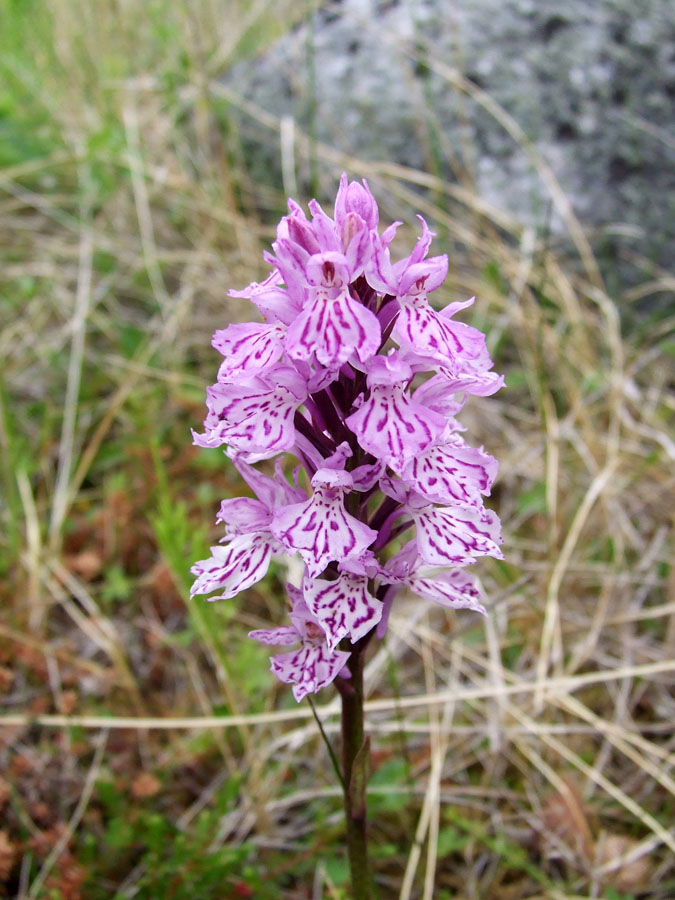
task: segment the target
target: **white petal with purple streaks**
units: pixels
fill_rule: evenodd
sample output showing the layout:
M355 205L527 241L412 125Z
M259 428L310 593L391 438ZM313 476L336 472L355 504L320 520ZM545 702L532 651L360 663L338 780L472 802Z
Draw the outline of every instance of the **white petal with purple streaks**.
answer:
M463 608L470 609L486 615L486 611L480 601L481 593L477 580L472 576L462 570L454 569L433 575L427 575L421 570L410 575L404 582L413 593L446 607L458 609Z
M286 339L286 352L295 359L308 360L315 356L322 365L337 368L344 364L355 353L362 362L373 356L379 348L381 337L380 325L375 315L358 301L353 299L346 288L330 288L318 287L313 290L313 295L302 312L289 328Z
M298 702L308 693L315 693L332 682L342 670L350 656L348 652L328 649L325 645L304 644L298 651L276 655L271 658L271 670L280 680L293 685L293 694Z
M273 552L278 552L282 550L268 533L238 535L227 545L211 547L212 557L194 564L190 571L198 577L191 588L191 595L206 594L216 590L222 591L219 595L210 599L228 599L262 579L266 575Z
M363 448L388 464L397 460L402 462L423 451L439 437L445 426L445 418L418 403L407 394L403 385L383 386L373 386L370 396L359 409L345 420Z
M380 620L382 613L382 603L370 594L367 589L368 579L363 576L342 572L336 581L328 582L320 579L308 580L305 586L305 599L310 610L319 622L324 630L328 647L332 650L348 634L354 643L368 633Z
M473 562L475 556L490 555L500 559L503 558L499 546L501 539L499 517L492 511L466 507L446 507L436 508L429 506L419 510L411 510L417 529L417 546L421 560L430 565L463 565Z
M299 552L306 564L309 578L317 577L330 562L360 555L377 538L377 533L345 511L341 486L332 486L327 483L328 477L340 474L329 470L319 470L312 480L315 492L308 502L291 505L277 512L272 525L272 532L289 552ZM325 473L325 480L321 480Z
M428 499L436 503L482 506L481 494L489 495L491 487L497 473L498 464L496 459L479 448L473 448L465 444L458 436L453 440L435 445L415 456L399 469L394 468L403 480Z
M292 448L295 442L295 431L293 420L296 411L306 397L306 386L304 380L291 367L278 365L264 375L246 378L235 384L215 384L207 389L207 404L209 411L206 419L204 435L194 435L196 444L212 447L227 443L239 451L272 455Z
M277 362L283 353L283 339L287 328L281 324L236 323L215 332L212 342L213 347L226 357L219 369L218 381L224 382L236 376L248 374L260 374Z
M440 365L446 366L452 371L459 367L464 359L478 357L484 348L485 338L481 332L463 323L453 321L447 317L434 311L423 294L409 294L399 300L401 308L392 335L395 340L404 347L408 347L421 357L427 357Z

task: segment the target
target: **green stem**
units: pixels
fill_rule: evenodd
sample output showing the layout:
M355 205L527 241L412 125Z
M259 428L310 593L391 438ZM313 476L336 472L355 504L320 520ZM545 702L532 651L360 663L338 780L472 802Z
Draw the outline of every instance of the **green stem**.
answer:
M347 845L352 887L352 900L372 900L372 882L367 852L366 809L366 788L370 758L369 743L364 738L363 688L364 642L353 645L349 666L351 677L348 681L340 679L339 688L342 700L342 750L344 781L344 799Z

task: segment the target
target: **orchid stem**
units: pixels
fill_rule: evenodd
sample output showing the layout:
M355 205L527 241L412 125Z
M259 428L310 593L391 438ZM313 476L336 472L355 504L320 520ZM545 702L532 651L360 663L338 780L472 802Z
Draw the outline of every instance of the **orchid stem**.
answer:
M366 806L366 788L370 758L369 741L364 739L363 672L365 644L355 643L348 665L351 673L350 680L342 680L339 686L342 702L342 749L344 780L343 784L347 845L352 887L352 900L372 900L372 880L367 851Z

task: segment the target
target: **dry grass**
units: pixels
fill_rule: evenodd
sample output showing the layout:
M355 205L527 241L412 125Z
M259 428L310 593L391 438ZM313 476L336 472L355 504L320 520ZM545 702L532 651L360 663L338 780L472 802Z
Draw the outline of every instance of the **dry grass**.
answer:
M241 142L259 138L282 151L285 179L306 184L312 153L328 198L342 168L368 179L384 213L412 225L417 210L434 222L452 261L442 301L477 295L474 322L484 329L508 389L467 409L468 436L501 459L500 477L492 502L505 523L505 564L487 560L479 566L491 608L487 621L428 608L411 599L398 604L386 643L370 658L368 722L375 749L372 834L382 898L671 897L675 894L673 811L675 636L672 555L673 465L672 320L635 319L632 304L673 287L673 277L645 266L645 286L608 295L583 229L566 208L571 251L563 251L463 188L422 172L345 158L248 104L215 78L242 45L223 25L223 3L157 6L154 19L102 2L86 33L79 18L86 5L49 0L22 54L6 57L20 125L20 101L39 119L38 144L0 171L1 230L0 433L4 478L0 644L1 805L7 808L0 843L0 881L10 896L108 897L154 896L139 833L114 843L110 821L150 808L190 836L205 810L216 809L207 838L176 857L177 874L224 847L248 846L266 880L255 896L340 897L340 803L309 708L295 706L265 672L265 653L249 646L244 633L278 611L281 571L244 597L215 609L186 601L186 568L203 549L217 500L240 487L220 457L191 449L188 428L200 423L203 388L216 370L209 334L246 311L224 295L261 273L260 252L283 205L283 190L252 181ZM504 109L439 62L449 85L490 111L533 153ZM265 42L276 30L262 3L239 21L241 39ZM244 864L227 875L225 896L248 896ZM115 814L99 795L99 782L111 782L128 805ZM336 735L335 701L326 696L318 709L329 734ZM555 204L566 205L551 171L533 157ZM111 870L89 853L86 837L116 860Z

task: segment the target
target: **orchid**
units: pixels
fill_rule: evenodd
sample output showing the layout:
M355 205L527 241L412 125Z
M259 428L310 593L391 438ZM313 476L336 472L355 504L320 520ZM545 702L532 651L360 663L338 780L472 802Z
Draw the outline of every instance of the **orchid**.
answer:
M289 584L287 590L293 604L288 614L292 625L253 631L249 635L256 640L269 645L278 645L301 644L300 650L274 656L272 669L280 680L293 684L293 694L299 702L308 692L315 692L332 682L345 665L350 653L337 650L327 642L324 631L308 606L301 592Z
M444 607L484 612L478 580L464 570L481 556L501 557L500 518L484 505L497 473L497 462L485 449L469 445L458 417L470 396L488 397L503 385L503 378L494 372L483 333L455 317L474 302L473 298L436 311L428 297L442 285L449 267L446 255L428 256L434 234L421 216L421 234L409 256L392 262L391 244L400 222L379 231L379 210L366 181L350 182L342 175L332 218L315 200L309 203L310 216L293 200L278 226L271 253L263 254L271 268L267 278L229 295L250 299L264 321L231 324L215 333L212 346L223 356L215 384L207 389L207 411L203 433L193 433L196 445L223 448L256 496L222 500L219 516L225 532L209 558L195 564L193 593L228 599L264 578L273 557L298 556L303 569L298 585L288 585L288 623L254 630L249 636L268 645L296 645L295 649L271 657L272 673L292 687L297 701L335 682L343 698L344 783L348 784L363 737L363 653L370 640L385 636L390 612L402 590ZM347 826L356 896L370 896L359 875L359 840ZM349 816L356 816L353 797L346 787L345 801ZM294 457L293 482L288 480L285 462ZM275 458L274 475L266 474L267 461Z
M195 564L193 593L231 597L263 578L273 556L298 554L306 567L299 591L326 639L324 652L329 660L342 640L353 644L366 638L382 620L382 600L389 589L384 567L396 564L398 534L414 529L414 555L402 584L420 597L481 610L476 583L460 574L432 589L425 573L429 566L464 567L481 555L501 556L499 519L483 505L497 472L497 461L482 448L471 447L460 434L459 414L469 394L484 396L498 390L504 380L493 372L482 332L453 318L474 301L453 303L439 314L427 298L447 277L447 256L428 256L434 234L421 216L421 234L410 256L392 263L390 245L399 222L378 233L379 210L366 182L350 182L342 175L332 219L314 200L310 204L311 218L292 200L278 227L267 279L230 294L252 300L265 321L232 324L214 334L213 345L223 356L216 383L206 390L208 412L202 434L193 434L196 445L225 448L258 497L222 501L220 519L225 523L224 543L212 549L212 558ZM273 670L280 678L315 692L329 682L304 675L302 659L295 654L292 663L274 657ZM309 479L310 495L285 481L280 454L294 456ZM274 480L249 464L277 457ZM379 488L383 500L377 508L372 498ZM333 679L342 667L326 667Z

